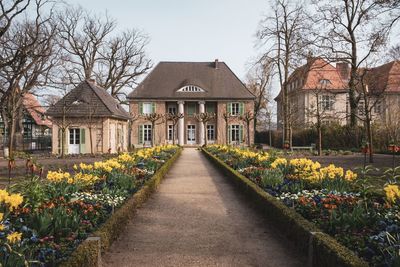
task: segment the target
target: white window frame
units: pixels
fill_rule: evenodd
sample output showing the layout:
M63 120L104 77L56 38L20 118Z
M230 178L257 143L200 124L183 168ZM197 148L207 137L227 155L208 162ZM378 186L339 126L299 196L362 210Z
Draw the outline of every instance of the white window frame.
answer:
M329 95L325 94L320 96L320 100L319 100L322 111L330 111L334 110L335 96L333 95Z
M230 128L231 132L230 134L231 136L231 142L239 143L241 142L240 137L240 125L236 124L232 125L231 126L231 130Z
M177 114L177 109L176 105L168 105L167 109L168 107L168 113L173 114Z
M148 124L144 124L143 127L143 141L144 143L149 142L153 141L151 140L152 132L152 125Z
M169 124L167 128L167 139L168 141L172 141L173 139L173 125L171 124Z
M187 85L177 90L177 92L204 92L206 91L198 86L194 85Z
M231 102L231 114L232 116L236 116L240 115L240 103L238 102Z
M153 108L153 107L151 102L144 102L142 105L142 114L152 114Z
M207 127L207 140L210 141L215 141L215 125L213 124L208 124Z

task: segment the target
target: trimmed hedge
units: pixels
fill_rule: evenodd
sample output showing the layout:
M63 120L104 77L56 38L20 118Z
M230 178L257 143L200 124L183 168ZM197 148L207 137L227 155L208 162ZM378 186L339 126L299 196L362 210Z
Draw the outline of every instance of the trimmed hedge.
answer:
M100 250L102 254L111 246L112 242L116 240L124 230L124 227L133 216L137 208L143 204L157 188L172 165L181 154L182 148L179 148L177 152L158 170L156 172L151 179L146 182L144 186L129 199L108 218L105 223L100 226L91 236L98 237L100 238ZM92 241L89 238L81 243L68 259L68 260L60 264L61 267L79 267L83 266L88 267L97 267L100 261L99 254L98 242Z
M224 162L204 149L201 149L206 156L218 169L229 177L234 183L263 213L268 214L268 217L272 222L276 228L281 230L288 239L292 240L301 253L309 256L309 263L313 266L336 267L360 267L369 266L366 262L362 260L353 252L337 242L334 238L322 232L312 223L303 217L294 210L287 207L280 201L266 192L254 183L233 169Z

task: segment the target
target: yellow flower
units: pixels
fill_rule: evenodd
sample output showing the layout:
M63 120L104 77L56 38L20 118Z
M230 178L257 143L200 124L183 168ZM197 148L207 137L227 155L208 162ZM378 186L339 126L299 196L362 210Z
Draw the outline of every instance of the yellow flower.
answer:
M5 227L3 224L0 224L0 231L4 231Z
M347 170L345 174L345 175L344 179L348 181L352 181L356 179L357 178L357 174L351 171L352 170Z
M288 164L287 163L287 159L285 158L278 158L272 163L271 164L271 168L275 169L276 168L279 166L284 165Z
M400 193L399 186L397 185L386 185L388 186L384 187L384 190L386 194L386 198L389 203L395 203L396 201L396 199L400 199Z
M2 221L4 217L4 213L0 213L0 221Z
M339 167L337 167L333 164L331 164L326 167L320 169L321 177L322 178L326 178L333 179L341 177L343 177L344 173L344 172L343 168Z
M78 167L75 163L73 166L74 171L75 170L79 169L78 168Z
M4 202L4 201L9 195L7 191L2 189L0 189L0 203L3 202Z
M23 203L23 197L19 194L12 194L8 196L5 201L9 206L10 211L12 211L16 208Z
M20 241L22 236L22 233L15 232L7 236L7 239L9 243L13 244Z

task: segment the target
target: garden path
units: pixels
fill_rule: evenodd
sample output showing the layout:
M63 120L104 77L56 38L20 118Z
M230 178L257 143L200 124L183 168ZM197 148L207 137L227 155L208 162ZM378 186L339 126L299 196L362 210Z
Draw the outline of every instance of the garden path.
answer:
M142 207L126 227L124 234L111 246L110 251L103 256L103 266L277 266L306 266L305 259L297 254L282 236L269 226L268 218L264 218L252 208L250 204L243 198L213 165L197 150L193 148L185 148L181 156L170 170L159 189Z

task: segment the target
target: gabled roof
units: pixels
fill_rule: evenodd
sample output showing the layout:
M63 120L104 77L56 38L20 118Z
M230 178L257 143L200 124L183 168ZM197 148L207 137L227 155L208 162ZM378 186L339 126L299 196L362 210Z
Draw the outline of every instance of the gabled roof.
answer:
M288 87L293 83L295 87L291 90L287 91L312 90L321 89L321 80L327 80L329 81L324 88L332 92L340 92L348 89L347 82L343 79L343 75L341 75L341 69L338 67L334 67L332 64L319 57L308 59L307 63L295 69L290 75L288 79ZM281 96L282 90L281 88L280 94L274 99L277 100Z
M135 90L129 94L128 98L132 100L137 99L254 99L255 97L224 62L217 62L160 62L141 83L137 86ZM176 92L185 85L194 85L200 87L205 92Z
M400 62L399 60L393 61L383 65L373 68L362 71L367 71L366 84L368 84L369 88L377 93L383 93L381 92L390 93L400 92Z
M37 99L34 95L30 93L25 93L23 99L23 105L28 114L30 115L37 125L51 127L52 124L51 121L46 118L42 117L45 113L45 109L41 106Z
M91 112L93 117L107 117L127 120L130 118L129 113L125 111L121 105L111 95L106 92L106 90L98 86L94 82L88 81L83 81L55 104L47 110L46 114L52 117L61 117L63 114L64 107L66 107L66 112L68 117L85 117L90 116Z

